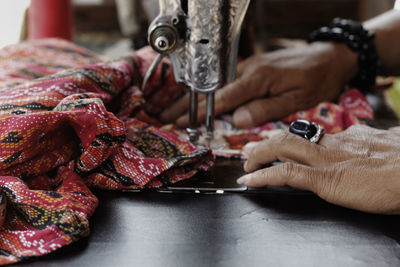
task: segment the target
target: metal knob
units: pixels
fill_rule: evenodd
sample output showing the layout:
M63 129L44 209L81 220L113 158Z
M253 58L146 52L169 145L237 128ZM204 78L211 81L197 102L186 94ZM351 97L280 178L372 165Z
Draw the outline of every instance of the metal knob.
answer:
M169 43L168 39L164 36L162 36L158 37L155 41L155 44L154 44L157 48L157 49L161 51L165 51L169 49L170 46Z
M157 52L161 54L169 54L173 52L176 48L178 43L178 39L179 37L178 32L175 27L167 24L160 24L162 25L157 25L151 30L149 38L149 42L153 49Z

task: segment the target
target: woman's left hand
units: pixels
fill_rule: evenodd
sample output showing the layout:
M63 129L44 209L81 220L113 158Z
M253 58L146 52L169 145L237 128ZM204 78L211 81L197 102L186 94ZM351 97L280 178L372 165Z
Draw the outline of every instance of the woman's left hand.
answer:
M246 172L252 172L239 179L237 183L242 183L250 187L258 187L270 185L288 185L293 187L312 191L322 198L331 203L338 205L371 213L400 214L400 127L387 130L379 130L360 125L351 127L344 132L332 135L325 134L317 145L287 131L271 138L257 143L250 143L242 150L248 157L244 167ZM264 165L278 160L284 162L280 165L261 169Z

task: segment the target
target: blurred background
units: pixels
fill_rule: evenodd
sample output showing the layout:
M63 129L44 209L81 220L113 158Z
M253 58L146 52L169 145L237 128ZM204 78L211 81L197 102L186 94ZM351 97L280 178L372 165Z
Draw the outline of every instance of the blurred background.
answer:
M307 37L310 31L328 23L335 17L349 18L362 21L366 20L389 9L393 8L394 0L263 0L252 0L251 5L246 17L243 39L250 38L259 48L264 50L275 44L275 38L302 39ZM125 52L142 46L144 41L149 22L158 14L158 0L68 0L72 6L72 40L77 43L94 51L113 58L124 54ZM28 39L28 30L27 10L30 0L0 0L0 47ZM39 2L42 0L32 0Z

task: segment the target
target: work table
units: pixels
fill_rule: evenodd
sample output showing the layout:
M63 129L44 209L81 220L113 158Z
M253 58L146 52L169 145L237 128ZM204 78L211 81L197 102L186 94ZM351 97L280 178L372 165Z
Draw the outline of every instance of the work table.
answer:
M387 216L367 214L331 205L311 194L292 195L280 192L257 195L244 193L224 195L183 193L174 194L151 192L131 193L95 191L100 200L99 206L91 220L91 236L43 258L33 259L17 266L94 266L98 267L107 266L251 266L400 266L400 216Z
M214 194L140 192L93 191L99 199L99 206L91 219L91 233L89 237L44 257L31 259L16 266L62 267L67 266L94 267L155 266L193 267L208 266L325 266L400 266L400 216L389 216L368 214L331 205L311 193L276 189L260 193L250 192ZM220 161L214 168L216 177L231 176L240 177L243 173L242 163L237 161ZM381 104L376 111L378 128L387 128L398 124L392 112Z

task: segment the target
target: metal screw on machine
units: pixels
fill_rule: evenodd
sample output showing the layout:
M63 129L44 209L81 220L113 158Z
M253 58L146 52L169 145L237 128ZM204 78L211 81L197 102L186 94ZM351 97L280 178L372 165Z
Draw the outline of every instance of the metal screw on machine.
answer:
M187 131L191 142L196 143L199 137L197 116L198 112L198 94L206 94L206 138L210 140L213 136L214 126L214 99L215 91L234 79L241 26L249 4L251 0L159 0L160 14L153 20L148 33L149 43L154 50L159 53L146 74L141 89L145 88L155 69L163 57L168 55L172 62L175 80L188 88L190 93L189 102L189 127Z
M164 51L168 49L169 45L168 39L165 37L161 36L156 39L156 45L159 50Z

